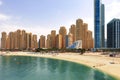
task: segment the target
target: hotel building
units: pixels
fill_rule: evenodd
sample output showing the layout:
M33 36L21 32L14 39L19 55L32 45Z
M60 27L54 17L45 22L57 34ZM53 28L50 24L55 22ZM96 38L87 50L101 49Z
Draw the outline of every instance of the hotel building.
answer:
M120 19L117 19L115 18L111 20L107 25L107 48L120 48Z
M6 32L2 32L1 45L1 49L6 49L7 45L7 36Z
M63 49L67 48L75 42L75 44L80 44L80 48L88 49L93 48L94 41L93 40L92 36L92 32L88 30L88 25L87 23L83 23L83 20L81 19L77 19L76 21L76 25L72 24L70 27L68 36L67 34L67 31L65 27L63 26L61 26L59 30L59 34L56 35L56 31L54 30L52 30L50 34L47 35L47 40L44 35L41 35L39 40L39 44L37 41L37 35L30 33L26 33L26 31L24 30L19 30L18 28L18 30L14 32L10 32L8 35L4 32L2 33L1 44L1 49L16 50L34 50L39 47L40 48L54 48Z
M73 44L73 38L74 40L73 35L74 34L68 33L70 34L66 35L66 47L68 47Z
M73 24L72 24L69 30L69 34L70 32L73 36L73 42L77 41L76 40L76 26Z
M62 45L63 41L62 43L63 39L62 41L62 35L61 34L57 34L56 39L56 48L61 49L62 47Z
M46 48L46 46L45 45L47 44L45 44L46 40L44 35L41 35L40 38L40 48Z
M61 28L60 26L59 34L62 35L62 48L66 48L66 42L65 44L66 40L65 42L66 39L65 38L67 34L67 31L65 27L63 25Z
M47 36L46 44L46 48L50 49L51 47L51 35L49 33ZM56 38L56 37L55 36L55 38ZM55 46L56 46L56 45L55 44Z
M4 50L21 50L32 49L30 50L37 48L38 48L37 37L37 35L32 35L32 33L26 33L26 31L24 30L18 30L14 32L10 32L7 36L6 32L2 32L1 45L1 49Z
M53 30L51 32L51 47L54 48L56 47L56 39L55 41L56 37L56 32L57 31Z
M92 31L91 33L88 29L88 24L87 23L83 23L83 20L81 19L77 19L76 22L76 41L81 40L82 42L82 48L87 49L93 48L93 44ZM91 46L91 47L90 48L90 46Z

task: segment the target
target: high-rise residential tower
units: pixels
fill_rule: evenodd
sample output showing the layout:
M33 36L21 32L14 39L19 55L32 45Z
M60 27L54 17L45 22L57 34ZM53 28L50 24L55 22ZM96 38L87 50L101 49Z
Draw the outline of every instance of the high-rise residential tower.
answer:
M44 35L41 35L40 38L40 48L45 48L45 42L46 40Z
M61 49L62 47L62 43L63 39L62 41L62 35L61 34L57 34L56 37L56 48Z
M6 32L2 32L1 44L1 48L4 49L6 49L7 43L7 36Z
M61 28L60 26L59 34L62 35L62 48L66 48L65 38L67 34L67 31L65 27L63 25Z
M94 47L97 48L104 48L104 4L101 3L101 0L94 0L94 39L95 43Z
M46 44L46 48L49 48L47 49L51 48L51 35L49 33L47 36ZM55 46L56 46L56 45L55 44Z
M70 32L73 36L73 42L77 41L76 40L76 26L73 24L72 24L69 30L69 34Z
M77 19L76 22L76 40L82 40L83 34L82 33L83 21L82 19Z
M27 50L31 49L32 50L38 48L37 37L37 35L32 35L32 33L27 33L25 32L27 31L23 30L18 29L18 30L14 32L10 32L7 36L6 32L2 32L1 45L1 49L4 50L26 50L27 48Z
M115 19L114 17L114 19L110 21L107 25L107 48L120 48L120 19Z
M33 49L34 49L38 48L37 37L38 36L34 34L33 37Z
M53 30L51 32L51 47L54 48L55 48L56 44L56 39L55 41L56 37L56 32L57 31Z
M70 34L66 35L66 47L68 47L73 44L73 34L69 33Z

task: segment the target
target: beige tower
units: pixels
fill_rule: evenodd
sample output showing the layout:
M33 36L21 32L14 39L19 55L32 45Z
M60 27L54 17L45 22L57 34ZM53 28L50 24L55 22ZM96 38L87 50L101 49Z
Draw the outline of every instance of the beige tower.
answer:
M22 46L21 41L22 40L21 35L22 35L21 30L17 30L15 33L15 49L21 49Z
M40 48L45 48L45 43L46 39L45 41L45 37L46 36L42 35L40 37Z
M31 32L29 35L29 45L30 49L33 49L34 45L33 47L33 36Z
M69 34L70 32L73 36L73 42L77 41L76 40L76 27L73 23L73 26L72 24L69 30Z
M51 48L51 35L49 34L47 35L46 46L48 49Z
M92 32L88 30L88 24L87 23L83 23L83 20L82 19L78 19L76 22L76 40L82 40L82 48L87 49L93 48L93 42L94 44L92 36Z
M9 40L10 44L9 42L10 46L10 49L13 50L15 46L14 45L14 33L12 32L10 32L8 36L9 38Z
M63 39L62 41L62 35L61 34L57 34L56 39L56 48L61 49L62 47L62 43Z
M66 44L65 41L66 43L65 39L66 35L67 35L67 31L65 27L63 25L61 28L60 26L59 34L62 35L62 48L66 48Z
M87 33L87 49L93 48L93 40L92 35L92 31L88 30Z
M37 39L37 35L33 35L33 47L34 49L38 48Z
M17 32L18 31L14 32L14 42L15 40L14 44L15 48L13 49L18 49L18 46L17 42L18 44L17 37Z
M27 34L25 30L22 30L22 34L21 38L22 36L21 40L22 38L21 45L22 43L22 48L23 50L27 48L27 35L25 34Z
M53 30L51 32L51 47L54 48L55 48L56 42L55 40L56 36L56 32L57 31Z
M6 48L7 49L9 50L10 48L10 36L8 36L7 38L7 42L6 45L7 43Z
M31 34L27 33L26 34L26 49L30 49L30 36L29 35Z
M86 23L84 23L82 29L82 35L83 33L82 42L82 48L87 49L87 36L88 24Z
M7 43L7 36L6 32L2 32L1 45L1 49L6 49Z
M81 19L77 19L76 22L76 40L82 40L83 34L82 30L83 24L83 20Z

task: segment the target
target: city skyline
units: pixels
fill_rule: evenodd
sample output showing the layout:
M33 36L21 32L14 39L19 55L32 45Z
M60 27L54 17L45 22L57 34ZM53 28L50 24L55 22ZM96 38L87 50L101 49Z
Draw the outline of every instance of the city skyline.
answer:
M87 4L86 1L82 0L83 1L79 0L63 1L65 0L57 1L51 1L51 2L48 0L43 1L39 0L34 1L30 0L23 0L11 2L8 0L0 0L0 10L1 8L0 17L0 33L4 31L6 31L8 34L10 31L14 31L18 29L24 29L30 32L34 33L38 35L47 35L48 32L49 34L51 30L57 30L57 33L60 26L64 26L68 29L69 28L71 24L73 24L75 19L80 18L81 18L85 21L84 22L88 23L89 29L90 30L93 32L94 30L94 13L93 9L94 6L93 1L89 0L88 0ZM105 23L107 23L113 18L115 17L120 18L119 13L120 13L119 9L120 5L120 1L118 0L102 0L102 1L105 5L106 6L105 11L106 16ZM89 15L88 13L89 11ZM106 28L106 24L105 25ZM0 36L1 38L1 34ZM87 5L84 5L85 4ZM107 15L108 14L110 15ZM43 31L44 30L46 31Z
M90 49L94 47L93 44L94 46L94 39L93 41L92 31L88 30L88 24L86 23L81 19L77 19L75 24L73 25L72 23L71 25L68 32L67 31L66 27L64 26L60 26L59 31L59 32L60 33L56 34L56 30L51 30L51 33L47 33L49 34L47 36L41 35L39 35L38 39L36 34L32 34L31 32L29 33L25 31L27 30L23 30L19 29L13 32L12 30L8 35L6 32L4 32L0 33L2 34L1 41L2 45L1 43L1 49L4 50L34 50L38 48L49 48L47 49L53 48L64 49L70 46L75 42L81 40L83 50L84 49Z

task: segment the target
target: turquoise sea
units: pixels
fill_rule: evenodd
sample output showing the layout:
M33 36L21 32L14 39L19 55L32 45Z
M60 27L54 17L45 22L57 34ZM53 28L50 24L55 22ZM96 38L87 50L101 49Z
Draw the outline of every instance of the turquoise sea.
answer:
M71 62L67 61L52 59L46 58L30 57L11 56L0 56L0 80L116 80L115 78L99 71L88 67L86 66Z

